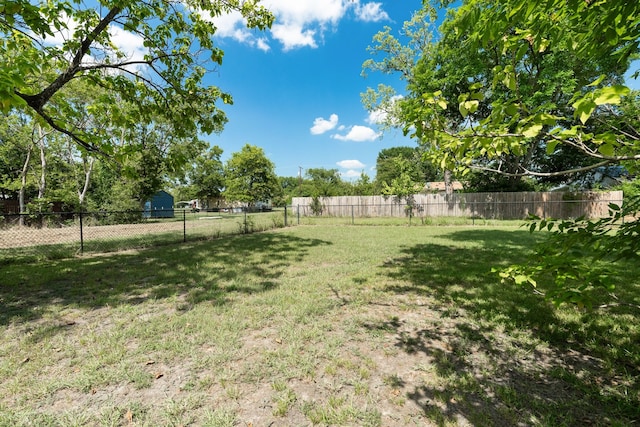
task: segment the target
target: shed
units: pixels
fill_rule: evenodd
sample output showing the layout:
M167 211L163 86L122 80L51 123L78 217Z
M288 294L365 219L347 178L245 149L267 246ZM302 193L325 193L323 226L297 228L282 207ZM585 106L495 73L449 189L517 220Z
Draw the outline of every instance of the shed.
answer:
M146 218L174 218L174 210L173 206L174 202L174 196L163 190L161 190L152 196L151 200L146 202L145 204L143 216Z

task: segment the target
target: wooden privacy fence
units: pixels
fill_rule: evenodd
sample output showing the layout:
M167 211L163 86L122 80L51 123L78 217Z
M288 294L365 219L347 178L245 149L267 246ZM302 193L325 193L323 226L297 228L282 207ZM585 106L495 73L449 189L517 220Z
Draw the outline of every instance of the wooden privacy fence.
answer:
M607 215L610 202L621 205L623 198L622 190L608 192L528 192L506 193L455 193L448 198L443 194L414 194L414 207L410 213L415 217L472 217L492 219L525 219L531 214L544 218L574 218L582 216L590 218L599 218ZM295 212L302 216L316 215L342 217L403 217L408 215L407 203L403 200L398 202L395 197L373 196L341 196L337 197L320 197L314 206L312 197L293 197L292 206Z

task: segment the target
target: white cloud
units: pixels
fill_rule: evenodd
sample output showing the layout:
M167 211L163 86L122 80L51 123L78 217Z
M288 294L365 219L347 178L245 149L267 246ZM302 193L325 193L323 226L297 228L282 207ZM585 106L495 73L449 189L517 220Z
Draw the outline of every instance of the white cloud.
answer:
M269 51L270 49L270 47L266 38L258 38L256 42L256 47L261 50L265 52Z
M351 8L355 11L355 16L357 20L368 22L376 22L389 19L388 15L382 8L382 3L376 2L371 2L360 5L360 0L351 1L337 0L264 0L260 3L271 11L276 18L270 32L272 38L282 44L285 51L297 48L307 47L314 48L318 47L326 30L337 26ZM220 37L231 38L239 42L263 49L266 44L266 40L259 41L254 31L246 28L246 22L239 12L233 13L213 18L217 30L216 35Z
M369 22L378 22L388 20L390 19L388 14L382 9L382 3L376 2L372 2L361 5L358 3L355 10L357 19L362 21Z
M338 114L331 114L329 120L319 117L314 120L314 125L310 129L311 134L315 135L319 135L324 133L335 128L338 122Z
M271 30L273 36L283 44L284 51L287 51L296 48L307 46L316 49L317 45L314 38L315 34L315 30L303 30L303 27L298 25L280 25L274 24Z
M356 170L351 170L353 169L342 172L340 174L342 177L347 179L360 178L361 174L361 172Z
M243 17L240 12L236 11L212 18L207 10L198 12L205 18L213 22L216 27L216 31L215 35L219 37L232 39L240 43L243 43L256 48L265 52L271 49L270 48L267 37L257 37L251 30L246 27L246 21Z
M108 56L113 64L130 61L142 61L148 50L144 45L144 41L143 37L131 32L125 30L121 27L111 24L107 29L111 42L111 46L106 47L103 45L92 44L91 49L93 55L86 55L82 60L82 64L87 65L104 63ZM59 30L54 30L52 35L46 35L42 40L43 43L54 46L62 46L65 42L74 38L74 34L78 26L78 22L64 13L61 17L61 21L65 21L66 27ZM139 71L145 66L140 64L125 67L132 71ZM34 33L34 38L39 39ZM117 54L123 56L117 58Z
M336 163L338 166L344 169L361 169L367 166L358 160L343 160Z
M366 120L366 122L373 125L374 124L382 124L388 115L389 114L385 111L381 109L377 109L375 110L370 112Z
M375 132L372 128L364 126L354 125L346 135L334 134L332 138L344 141L352 141L359 142L368 141L372 141L378 138L382 134Z
M316 48L325 29L330 26L336 26L345 13L349 5L341 0L263 0L264 6L274 13L276 19L271 31L272 36L282 44L285 51L302 47Z
M145 55L148 51L144 44L144 39L140 36L124 30L123 28L111 25L109 28L109 35L110 33L112 43L121 51L126 55L128 59L135 60L143 60Z
M240 41L244 40L251 35L249 31L246 27L245 19L242 16L240 12L234 11L225 15L217 16L212 19L210 13L207 11L199 11L203 18L207 18L215 24L216 28L216 35L218 36L237 39L240 37ZM241 34L238 30L244 30L245 35Z
M323 24L330 23L336 24L343 16L350 5L346 2L339 0L263 0L262 3L265 7L274 13L276 17L276 22L284 25L295 24L309 24L314 22Z
M380 108L370 112L366 120L366 122L373 125L378 124L382 124L387 123L389 117L389 113L396 108L395 102L403 98L403 95L396 95L390 98L390 102L385 105L381 105Z

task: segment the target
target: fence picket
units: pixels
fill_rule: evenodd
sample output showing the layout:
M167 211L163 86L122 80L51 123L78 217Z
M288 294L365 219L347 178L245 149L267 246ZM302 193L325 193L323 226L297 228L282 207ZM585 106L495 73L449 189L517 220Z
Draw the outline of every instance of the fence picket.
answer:
M609 203L622 203L623 197L622 191L611 191L609 192L582 192L578 193L558 192L479 193L456 193L448 198L443 194L420 194L414 195L415 210L412 216L429 217L469 217L499 219L523 219L531 215L546 218L572 218L580 216L591 218L607 216ZM340 217L353 215L357 212L357 217L406 217L405 203L394 202L393 197L373 196L339 196L319 198L323 207L321 215ZM312 215L311 205L312 197L294 197L291 204L299 207L301 215L306 216ZM348 210L349 205L352 209Z

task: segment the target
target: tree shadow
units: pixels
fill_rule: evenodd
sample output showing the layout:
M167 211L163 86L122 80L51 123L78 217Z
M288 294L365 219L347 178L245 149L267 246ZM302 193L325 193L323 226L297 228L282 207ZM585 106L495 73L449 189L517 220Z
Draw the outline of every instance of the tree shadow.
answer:
M561 311L525 289L503 284L491 268L525 261L538 237L526 231L503 231L474 229L449 233L451 245L426 243L404 248L401 256L384 263L384 273L394 280L387 290L403 294L426 296L435 302L432 308L441 318L425 329L409 329L401 322L384 322L376 327L394 335L397 347L406 353L423 355L436 377L435 385L421 385L407 391L407 396L423 409L426 416L440 425L463 422L479 425L571 425L625 423L640 419L640 358L638 344L629 344L628 348L634 355L621 355L620 343L640 343L638 329L625 324L626 315L623 311L615 328L603 318L608 313L578 312L570 308L572 316L564 316ZM635 285L632 292L640 293Z
M303 260L307 255L310 248L331 243L316 239L305 239L282 233L257 233L249 235L132 251L53 261L43 264L11 264L0 269L1 282L0 289L0 324L35 320L43 316L52 305L94 309L102 307L139 304L151 299L158 300L179 296L184 301L180 308L186 309L204 300L221 305L228 303L230 294L250 294L269 291L276 288L284 269Z

